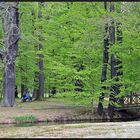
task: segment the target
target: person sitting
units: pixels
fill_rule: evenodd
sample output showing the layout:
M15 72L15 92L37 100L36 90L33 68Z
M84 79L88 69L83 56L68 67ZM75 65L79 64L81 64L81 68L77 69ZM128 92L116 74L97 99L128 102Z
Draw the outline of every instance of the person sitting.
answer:
M32 96L31 98L30 94L28 90L24 92L22 98L21 97L21 102L23 102L27 100L28 99L30 101L32 101Z

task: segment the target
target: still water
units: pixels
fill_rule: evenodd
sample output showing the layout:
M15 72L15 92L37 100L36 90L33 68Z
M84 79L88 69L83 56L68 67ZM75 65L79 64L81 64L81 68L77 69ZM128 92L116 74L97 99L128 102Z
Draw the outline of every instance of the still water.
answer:
M112 121L108 120L81 120L77 121L79 120L74 121L76 120L72 121L66 121L52 122L43 122L33 123L35 122L31 123L25 123L11 124L0 124L0 128L7 127L27 127L38 126L53 125L58 125L67 124L71 124L86 123L95 123L110 122L122 122L135 121L133 120L138 121L140 120L138 119L132 119L134 120L130 119L120 120L121 119L116 119Z

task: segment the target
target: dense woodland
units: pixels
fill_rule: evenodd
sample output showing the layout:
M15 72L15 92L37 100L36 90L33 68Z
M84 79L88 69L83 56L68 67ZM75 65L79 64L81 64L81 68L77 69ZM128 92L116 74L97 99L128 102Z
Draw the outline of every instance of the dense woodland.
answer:
M133 92L139 92L140 82L140 78L139 74L140 70L140 41L139 37L140 31L140 2L42 2L44 3L38 2L0 2L0 14L1 18L0 29L0 54L1 58L0 67L0 85L2 105L5 106L14 106L16 103L15 99L17 91L19 99L27 88L31 93L34 100L44 100L44 98L52 96L66 96L78 99L84 101L92 102L94 100L99 100L98 108L100 113L102 112L104 97L109 97L109 107L112 107L113 101L120 97L125 96Z

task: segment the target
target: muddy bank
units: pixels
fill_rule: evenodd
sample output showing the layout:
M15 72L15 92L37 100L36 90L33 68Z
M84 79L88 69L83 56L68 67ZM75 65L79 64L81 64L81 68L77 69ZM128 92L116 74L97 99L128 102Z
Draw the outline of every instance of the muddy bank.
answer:
M2 117L2 113L0 116L0 124L10 124L27 123L33 123L50 122L62 123L69 122L86 122L90 122L90 121L94 122L94 120L98 120L99 119L97 115L96 114L96 110L93 111L91 108L81 107L68 107L68 106L65 108L58 108L58 105L56 108L54 107L35 109L16 109L12 110L14 109L12 107L10 115L8 111L4 108L0 108L1 111L3 109L3 113L5 114L5 117ZM25 121L16 121L15 118L18 117L26 116L30 116L31 115L35 116L36 119L32 122L32 120Z
M32 116L31 115L35 117L35 120L32 122L34 123L49 122L67 123L82 122L101 122L110 121L110 119L107 114L107 110L105 108L103 115L101 116L100 117L97 113L97 107L91 107L83 106L67 105L60 103L54 102L39 101L35 102L19 103L18 106L14 107L0 107L0 124L11 124L26 123L30 123L33 121L31 120L18 121L14 118L19 117L28 116ZM114 121L120 121L119 115L115 115Z
M34 123L49 122L63 123L86 122L95 122L104 120L108 119L104 116L98 116L96 109L95 107L93 110L93 108L81 106L63 106L62 108L62 105L51 105L47 107L35 108L15 108L17 107L11 108L4 108L0 107L1 112L0 117L0 124L11 124L26 123ZM32 120L16 121L15 118L18 117L27 116L31 116L31 115L35 117L36 119L32 122Z

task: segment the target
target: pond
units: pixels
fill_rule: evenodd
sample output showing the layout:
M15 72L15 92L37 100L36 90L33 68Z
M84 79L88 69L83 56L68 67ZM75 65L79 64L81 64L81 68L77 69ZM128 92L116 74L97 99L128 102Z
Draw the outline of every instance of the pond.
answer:
M44 126L48 125L46 126L53 125L58 125L69 124L73 124L88 123L95 123L110 122L124 122L139 121L139 119L132 119L126 118L128 119L122 119L124 120L119 119L109 120L86 120L88 119L84 120L76 120L64 121L50 122L52 121L48 122L47 121L43 122L39 122L25 123L8 124L0 124L0 128L7 127L25 127L40 126Z
M89 123L83 122L79 122L75 121L77 122L67 123L63 122L59 123L42 123L30 124L10 125L1 125L0 128L0 137L3 138L86 138L84 137L89 138L87 137L94 138L119 138L136 138L140 137L140 133L139 132L140 128L139 121L116 122L87 122Z

